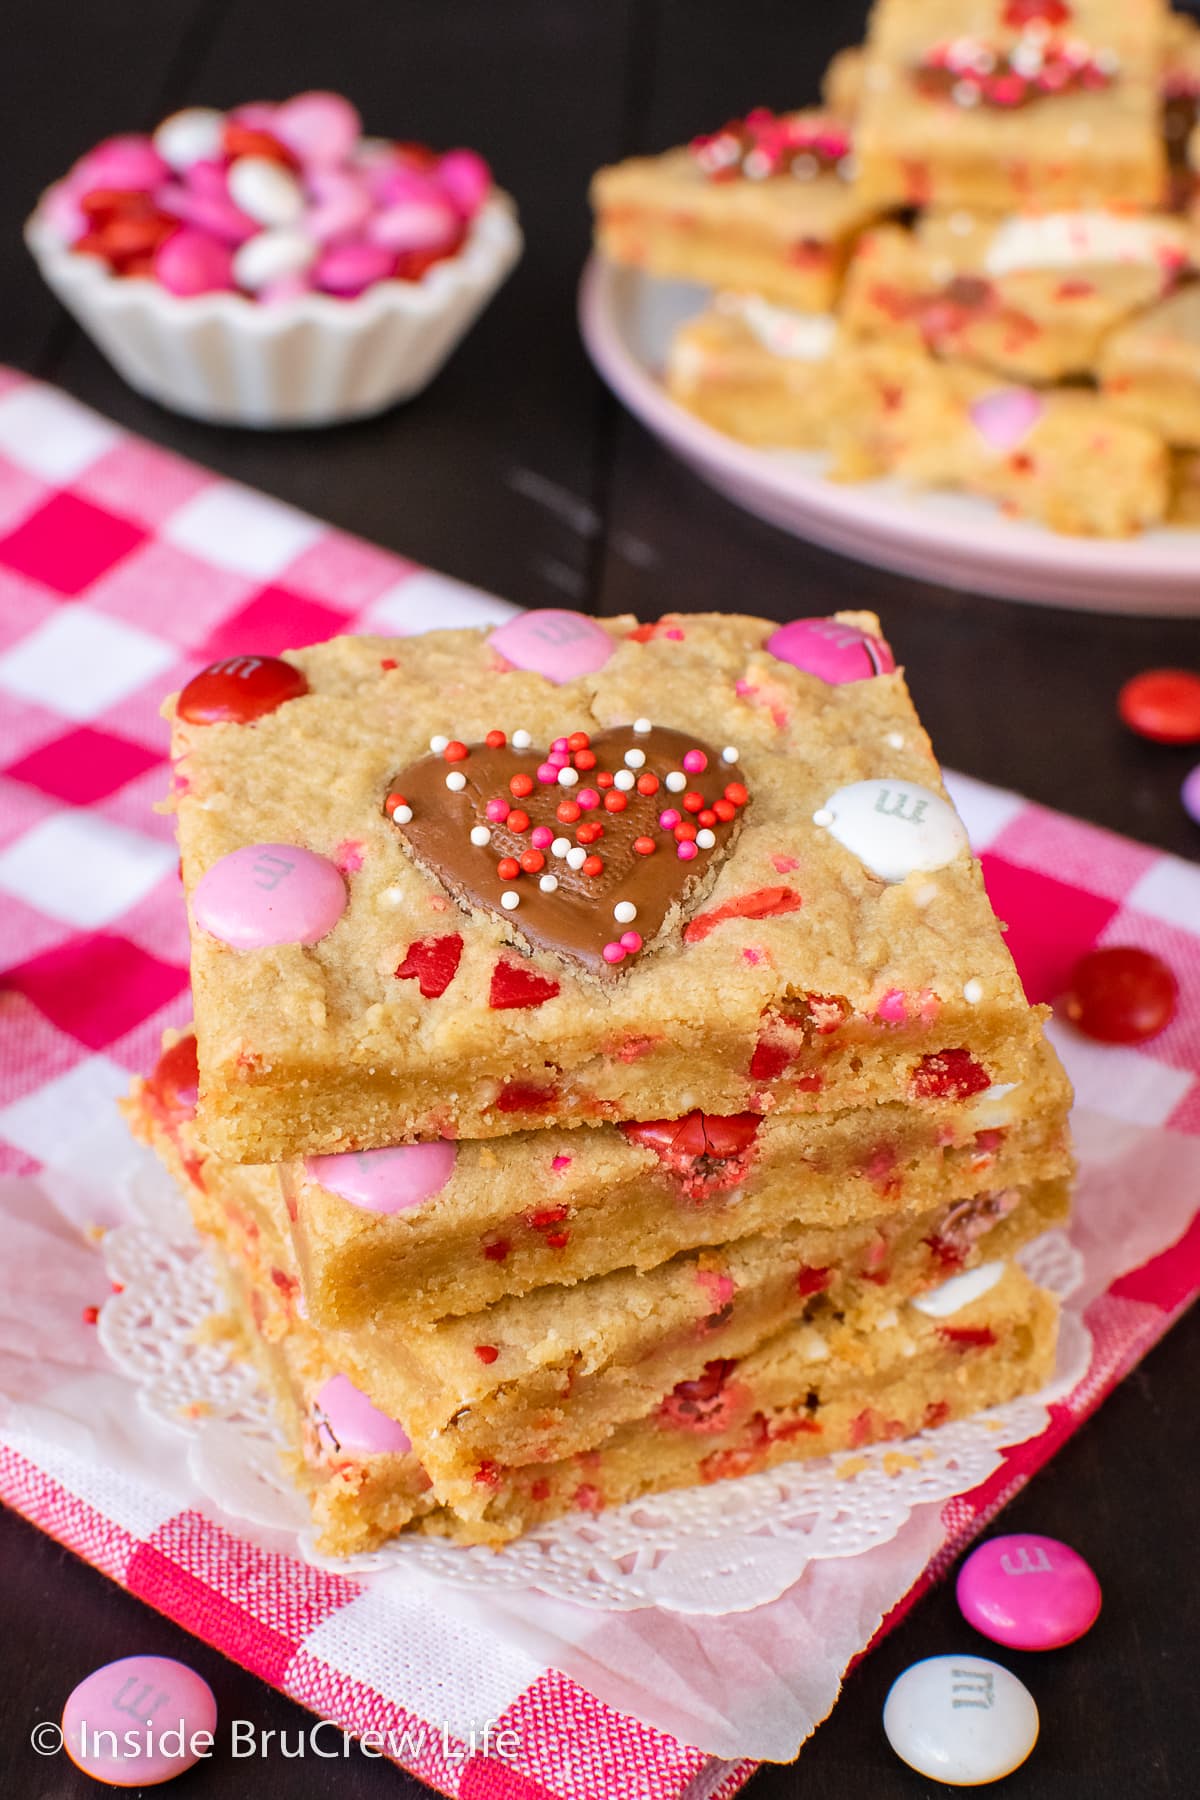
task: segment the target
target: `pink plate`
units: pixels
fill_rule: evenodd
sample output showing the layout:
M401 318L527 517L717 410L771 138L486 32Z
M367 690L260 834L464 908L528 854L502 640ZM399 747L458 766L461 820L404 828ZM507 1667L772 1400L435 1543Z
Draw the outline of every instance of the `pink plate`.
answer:
M600 374L644 425L729 499L789 532L867 562L932 581L1010 599L1103 612L1200 616L1200 530L1165 526L1128 539L1083 539L1056 535L1036 524L1008 519L988 502L964 495L917 492L891 480L844 486L824 479L819 453L757 450L726 437L674 404L657 379L674 326L703 306L707 291L688 284L658 281L593 257L585 268L580 291L580 326L585 344Z

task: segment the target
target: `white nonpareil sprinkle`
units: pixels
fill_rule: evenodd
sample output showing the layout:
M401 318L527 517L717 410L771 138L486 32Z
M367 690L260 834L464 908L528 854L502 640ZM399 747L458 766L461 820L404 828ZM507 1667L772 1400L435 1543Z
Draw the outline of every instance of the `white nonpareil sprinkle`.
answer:
M646 760L645 751L635 747L625 752L624 761L628 767L636 770L644 766Z
M940 888L936 882L927 882L917 889L913 895L913 901L918 909L923 910L930 906L940 893Z
M813 823L819 827L827 827L833 823L834 815L826 808L820 808L812 814Z
M671 771L666 775L664 785L670 792L680 792L686 789L688 782L686 774L681 771Z
M732 746L726 746L722 751L722 761L727 764L736 764L739 758L739 752L737 748Z
M903 734L898 731L893 731L888 733L885 740L888 746L895 749L900 749L904 747L905 741Z
M620 901L613 907L613 917L618 923L625 924L631 923L637 917L637 909L635 904L629 901Z
M570 840L564 836L555 837L550 845L551 853L557 858L562 858L567 856L571 848Z
M484 847L490 843L492 834L489 828L483 825L477 825L470 831L470 842L477 847Z
M557 890L559 884L557 877L552 874L544 874L539 881L539 887L542 892L547 893L551 893Z
M635 788L636 778L630 769L623 769L616 772L614 779L614 787L619 790L627 792Z
M461 771L455 770L447 774L445 778L445 786L452 791L458 792L464 789L466 785L466 776Z
M413 815L411 807L406 804L394 808L391 815L393 822L397 822L402 824L411 821Z
M632 728L635 733L642 735L649 733L652 729L652 724L649 719L642 717L635 720Z
M405 896L404 889L396 884L383 889L379 897L380 903L389 906L399 906L404 902Z
M511 743L513 748L521 750L529 748L532 742L531 734L527 730L517 729L511 735Z
M579 775L577 770L569 766L559 769L557 777L557 784L569 789L579 782Z
M983 983L977 978L970 978L963 986L963 998L971 1005L977 1004L983 999L984 991Z
M574 846L569 849L566 856L567 865L574 870L580 870L587 856L587 851L581 846Z
M506 910L514 910L520 905L520 898L517 892L511 890L507 890L501 894L501 905Z
M450 741L448 737L444 735L435 735L430 739L429 744L430 751L436 754L441 754L447 747Z
M695 840L698 848L706 850L715 847L716 840L714 832L708 828L702 828L697 833Z

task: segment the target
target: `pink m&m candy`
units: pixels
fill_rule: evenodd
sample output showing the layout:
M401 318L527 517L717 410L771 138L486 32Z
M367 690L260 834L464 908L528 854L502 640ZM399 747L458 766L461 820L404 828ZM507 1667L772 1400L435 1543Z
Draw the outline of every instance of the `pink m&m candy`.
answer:
M331 92L311 91L296 96L274 108L271 130L298 158L317 166L336 165L349 157L361 133L362 123L356 108L344 97Z
M1008 451L1017 447L1038 422L1045 408L1043 398L1032 389L1018 387L1001 389L978 400L969 409L971 420L979 434L990 447L999 451Z
M184 226L162 242L154 254L154 275L169 292L179 296L191 296L233 288L232 259L229 247L206 233Z
M271 843L251 845L222 857L207 870L192 894L192 910L196 925L237 950L296 943L313 944L328 934L344 912L347 897L344 879L335 865L324 857L297 846Z
M490 645L509 663L520 669L540 674L555 684L561 684L600 669L614 653L614 641L595 620L582 614L564 610L549 609L522 613L491 632Z
M395 254L381 246L360 241L350 241L327 245L311 269L310 274L315 287L345 297L353 297L375 283L386 279L394 272Z
M471 218L487 200L492 184L491 170L485 160L475 152L468 149L450 150L442 159L437 170L438 184L464 218Z
M443 1189L453 1173L456 1156L455 1145L442 1139L406 1146L305 1158L305 1170L311 1179L363 1210L385 1215L414 1209Z
M379 1409L342 1373L327 1380L314 1396L313 1407L317 1414L318 1433L334 1451L356 1451L367 1454L402 1454L411 1450L411 1441L401 1425Z
M117 1787L156 1786L184 1772L212 1751L217 1715L216 1701L207 1683L189 1667L173 1659L147 1655L122 1658L100 1668L78 1685L68 1697L62 1715L63 1746L74 1764L95 1780Z
M149 137L131 134L107 139L81 158L72 171L72 182L84 192L100 189L128 192L148 192L169 175L169 166L158 153Z
M368 233L371 241L394 251L436 248L453 241L459 230L459 216L448 203L433 199L401 201L380 211L369 224Z
M992 1539L975 1549L961 1566L955 1593L965 1619L984 1635L1015 1650L1041 1650L1057 1648L1077 1640L1092 1626L1101 1609L1101 1589L1095 1574L1083 1558L1060 1540L1035 1534L1011 1534Z
M1181 789L1181 799L1185 810L1193 821L1200 825L1200 765L1196 765L1184 780Z
M894 671L895 663L890 648L883 640L834 618L818 617L795 620L781 627L766 640L765 649L775 657L819 678L830 685L839 685Z
M283 659L263 656L244 655L223 660L202 670L187 683L180 693L176 705L177 716L193 724L247 723L271 713L281 705L308 692L308 682L301 670Z

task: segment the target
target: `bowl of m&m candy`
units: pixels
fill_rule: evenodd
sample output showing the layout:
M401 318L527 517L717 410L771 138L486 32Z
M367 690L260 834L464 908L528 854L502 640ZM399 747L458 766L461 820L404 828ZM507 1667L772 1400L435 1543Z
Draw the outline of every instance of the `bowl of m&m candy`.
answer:
M26 240L49 286L132 386L168 407L209 421L259 427L327 425L378 412L417 393L431 381L516 262L523 245L512 200L495 185L485 160L471 149L436 152L423 145L366 136L357 109L341 95L311 91L279 103L257 102L224 111L192 106L165 119L153 133L115 136L97 145L44 193L26 227Z

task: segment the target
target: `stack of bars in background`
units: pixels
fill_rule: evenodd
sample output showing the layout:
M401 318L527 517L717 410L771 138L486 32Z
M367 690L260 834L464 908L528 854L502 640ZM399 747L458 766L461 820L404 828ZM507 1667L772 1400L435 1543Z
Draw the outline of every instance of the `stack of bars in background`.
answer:
M497 1544L549 1518L934 1428L1044 1384L1055 1362L1056 1305L1012 1260L1023 1245L1067 1216L1071 1170L1068 1084L1023 993L900 672L869 613L775 627L750 617L669 615L652 627L555 612L408 639L342 638L277 659L240 658L202 674L173 701L174 800L191 921L195 1030L170 1035L157 1071L136 1086L126 1113L177 1177L231 1296L230 1340L256 1358L274 1396L326 1552L364 1551L407 1527Z
M876 0L864 49L842 52L827 73L823 108L780 115L762 110L664 156L635 158L599 173L593 187L599 249L615 263L717 289L709 304L677 329L665 378L675 399L719 430L754 445L827 451L832 478L855 481L892 473L919 486L964 489L1063 532L1120 536L1163 521L1200 521L1200 28L1152 0Z

